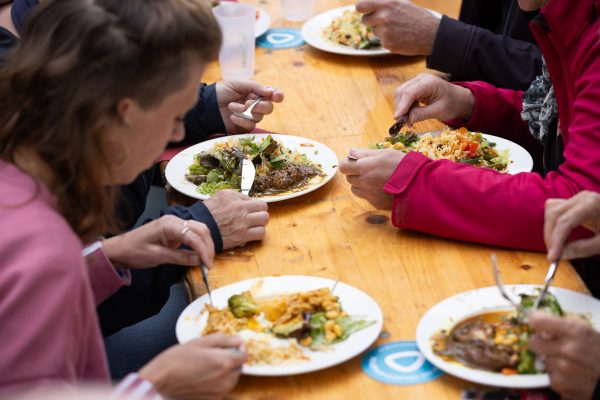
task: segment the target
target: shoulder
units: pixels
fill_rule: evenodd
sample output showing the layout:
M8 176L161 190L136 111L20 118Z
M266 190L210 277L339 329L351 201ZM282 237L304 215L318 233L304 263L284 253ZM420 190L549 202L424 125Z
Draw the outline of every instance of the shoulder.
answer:
M65 272L72 270L74 262L82 263L81 254L82 244L65 220L55 208L53 198L42 185L15 173L8 178L3 173L0 182L0 253L4 261L0 261L3 266L1 274L9 271L8 260L14 268L26 267L29 273L33 275L50 269L59 270ZM0 172L5 172L1 166Z

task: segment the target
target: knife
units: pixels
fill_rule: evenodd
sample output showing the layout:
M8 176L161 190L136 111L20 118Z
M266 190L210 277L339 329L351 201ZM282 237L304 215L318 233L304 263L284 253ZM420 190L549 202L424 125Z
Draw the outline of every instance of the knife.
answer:
M249 191L251 190L254 180L256 172L252 160L248 159L244 159L242 164L241 181L241 193L249 196Z

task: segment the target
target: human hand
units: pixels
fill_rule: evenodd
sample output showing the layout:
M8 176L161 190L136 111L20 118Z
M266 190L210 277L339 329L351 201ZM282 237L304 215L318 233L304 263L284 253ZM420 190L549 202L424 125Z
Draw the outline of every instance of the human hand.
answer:
M141 377L150 381L161 395L166 398L189 399L221 399L233 389L239 379L241 368L247 357L240 338L221 334L216 334L196 339L181 345L174 346L160 354L143 367L138 373Z
M214 245L208 228L202 223L190 220L186 225L188 229L183 233L185 221L175 216L167 215L125 233L103 240L102 245L109 259L123 268L141 269L163 264L174 264L190 266L197 265L201 262L211 268L214 257ZM189 246L192 250L178 249L184 244Z
M273 102L279 103L283 101L284 95L282 91L278 89L271 88L250 80L229 80L216 83L216 90L218 105L220 112L226 128L226 132L230 134L237 133L244 133L249 132L255 128L257 123L261 121L265 115L271 114L274 108ZM262 96L264 100L260 102L253 108L252 113L254 117L253 122L236 116L232 112L243 112L258 96Z
M349 155L358 159L354 160L347 159L342 161L339 166L341 172L346 175L346 179L350 183L353 194L370 202L376 209L387 210L391 209L392 203L392 195L388 194L383 191L383 187L405 155L404 152L392 149L379 150L351 149Z
M588 191L583 191L568 199L550 199L546 201L545 208L544 237L548 253L547 258L552 261L562 257L566 259L581 258L600 254L600 194ZM566 243L572 230L582 225L596 234L591 238L577 240L567 244Z
M364 15L361 22L373 28L373 33L380 39L383 47L394 53L405 55L430 55L440 23L440 19L434 16L427 10L409 1L387 0L361 0L356 3L356 10Z
M395 106L394 119L398 120L401 117L408 114L408 123L413 124L420 121L428 119L437 119L444 120L456 118L470 119L474 108L474 96L470 90L461 86L455 85L431 74L419 74L419 75L403 84L396 89L394 94L395 100ZM417 101L427 104L421 107L412 107Z
M223 249L227 249L246 244L248 242L261 240L264 238L266 231L265 227L269 220L268 207L266 202L258 199L253 199L240 193L230 190L220 190L212 197L204 201L205 206L209 209L219 228L223 243Z
M529 317L529 322L535 333L528 339L529 347L539 356L544 356L547 369L552 389L558 392L564 399L591 399L596 384L600 376L600 333L581 321L553 316L540 312L534 312Z

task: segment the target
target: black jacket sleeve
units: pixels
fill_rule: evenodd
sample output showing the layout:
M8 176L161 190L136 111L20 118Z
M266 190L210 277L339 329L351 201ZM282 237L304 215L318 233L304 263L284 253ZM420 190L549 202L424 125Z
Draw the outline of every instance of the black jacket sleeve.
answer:
M195 106L185 115L185 130L186 134L184 139L180 142L169 144L169 147L177 147L185 145L190 145L198 143L207 139L209 135L217 133L225 133L225 126L220 113L218 106L216 90L216 84L207 85L203 83L200 87L198 100Z
M463 81L482 80L490 83L498 87L520 90L528 88L530 84L541 71L542 65L541 52L537 46L528 42L514 39L508 36L499 34L443 16L441 21L432 52L427 61L427 67L449 73L452 80Z
M206 224L210 231L215 248L215 253L220 253L223 249L222 238L217 224L209 210L201 201L198 201L189 207L177 206L172 206L161 210L161 215L174 215L180 218L187 220L191 219Z

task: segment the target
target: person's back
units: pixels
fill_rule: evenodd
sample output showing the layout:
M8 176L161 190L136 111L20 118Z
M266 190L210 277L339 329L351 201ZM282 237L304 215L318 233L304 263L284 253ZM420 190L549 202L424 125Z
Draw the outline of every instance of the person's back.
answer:
M3 343L0 360L0 393L19 389L22 384L45 377L48 382L67 381L74 382L80 379L103 380L108 379L108 370L104 355L104 349L95 314L95 304L90 286L87 268L81 256L81 243L65 220L56 210L55 199L41 182L36 181L13 165L0 160L0 268L0 290L2 297L0 304L0 318L3 322L0 331L0 342Z

